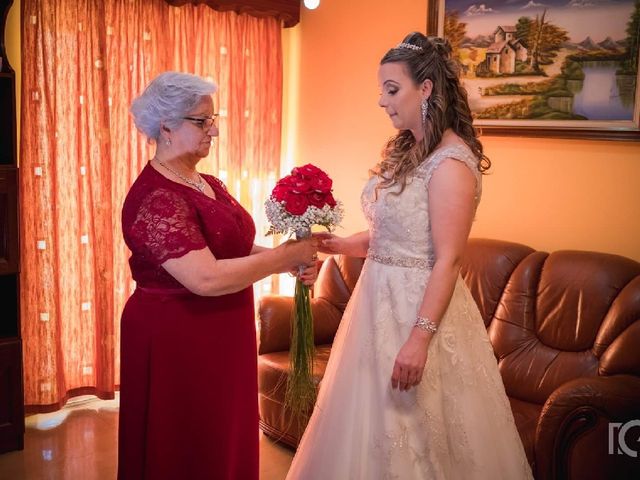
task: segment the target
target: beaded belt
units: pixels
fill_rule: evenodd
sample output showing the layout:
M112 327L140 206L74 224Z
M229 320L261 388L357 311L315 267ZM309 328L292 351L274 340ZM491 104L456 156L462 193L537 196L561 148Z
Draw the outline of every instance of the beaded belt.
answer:
M429 258L419 258L411 257L389 256L379 255L369 251L367 254L367 258L379 263L387 265L403 267L407 268L428 269L433 268L434 261Z

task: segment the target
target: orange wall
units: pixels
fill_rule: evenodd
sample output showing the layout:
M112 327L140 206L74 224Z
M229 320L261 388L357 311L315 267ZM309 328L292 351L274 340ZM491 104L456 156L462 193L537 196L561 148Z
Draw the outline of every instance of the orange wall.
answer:
M366 229L366 224L360 211L359 200L360 191L368 177L368 169L378 161L383 144L394 132L388 118L377 105L378 98L377 69L379 60L389 47L398 43L407 32L414 30L424 30L426 23L426 0L398 0L391 2L384 0L321 0L320 6L312 11L302 8L299 30L300 44L299 88L297 134L297 146L294 157L297 164L313 163L326 170L334 178L334 194L345 203L347 214L344 233Z
M547 251L562 249L592 250L625 255L640 262L640 143L546 139L484 137L483 143L494 165L492 174L484 178L484 194L472 235L513 240Z
M297 120L288 124L288 136L295 138L289 153L297 164L313 162L333 175L335 195L344 201L347 212L343 233L351 233L367 227L359 208L359 192L367 178L367 170L377 162L383 143L394 132L387 117L378 106L377 65L382 55L409 31L424 30L426 23L426 0L348 0L321 0L320 8L313 11L302 9L301 23L285 37L285 56L288 38L295 38L298 69L296 87L285 92L296 92L297 99L288 98L289 105L298 105L294 110ZM483 198L471 235L521 242L542 250L576 249L600 251L624 255L640 261L640 143L520 138L483 137L485 148L493 163L492 174L485 177Z

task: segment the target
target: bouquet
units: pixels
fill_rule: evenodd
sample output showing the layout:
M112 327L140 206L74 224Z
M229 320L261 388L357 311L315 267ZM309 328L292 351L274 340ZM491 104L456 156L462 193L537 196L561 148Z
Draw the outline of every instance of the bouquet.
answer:
M277 233L286 234L301 239L311 236L311 226L321 225L331 232L343 219L343 204L333 198L332 191L332 181L325 172L311 164L293 168L292 173L278 181L265 205L267 217L271 225L267 235ZM300 421L305 419L316 399L316 388L312 379L314 350L313 319L311 310L309 288L298 279L295 287L290 354L290 370L285 397L285 405L292 411L292 416Z

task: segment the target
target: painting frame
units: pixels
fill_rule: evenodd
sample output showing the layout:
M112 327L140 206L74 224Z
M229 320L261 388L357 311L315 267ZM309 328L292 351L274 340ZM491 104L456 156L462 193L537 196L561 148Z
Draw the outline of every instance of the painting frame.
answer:
M483 135L546 138L582 139L593 140L640 141L640 58L636 69L634 102L633 103L633 117L631 121L613 120L513 120L502 119L494 120L484 120L474 119L474 125ZM427 35L443 36L446 0L427 0L427 16L426 29Z

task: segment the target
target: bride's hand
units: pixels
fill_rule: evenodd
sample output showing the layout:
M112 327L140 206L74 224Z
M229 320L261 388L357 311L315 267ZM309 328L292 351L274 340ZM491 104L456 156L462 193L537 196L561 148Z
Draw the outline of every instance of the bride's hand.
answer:
M335 235L327 232L323 232L319 233L314 233L313 237L319 240L318 247L318 251L327 254L333 255L342 253L343 249L343 245L344 238Z
M411 335L401 348L396 358L391 379L392 388L398 388L402 391L410 390L410 388L418 385L422 379L427 359L428 347L428 341L426 344L424 339Z

